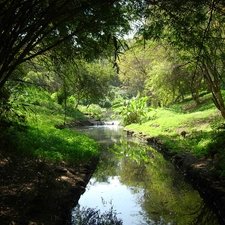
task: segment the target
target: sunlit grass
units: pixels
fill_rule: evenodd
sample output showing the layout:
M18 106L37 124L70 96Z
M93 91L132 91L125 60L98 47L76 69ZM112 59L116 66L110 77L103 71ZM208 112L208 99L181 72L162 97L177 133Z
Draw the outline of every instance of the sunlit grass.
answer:
M210 98L209 99L209 95L203 96L202 104L196 105L193 101L189 100L184 103L174 105L170 108L159 108L152 111L148 113L148 121L144 123L140 124L132 124L126 127L126 129L133 130L137 133L141 132L148 136L153 137L159 138L171 151L179 152L184 151L189 151L194 153L195 155L200 156L207 155L210 151L209 147L209 143L213 143L213 136L216 127L213 127L213 123L217 120L217 124L223 122L223 119ZM186 132L185 138L181 134L182 130Z
M10 141L11 149L20 155L35 157L50 162L59 163L63 161L70 163L79 163L88 162L92 159L98 157L99 153L99 146L94 140L86 136L79 134L72 130L68 129L64 129L60 130L55 128L55 125L63 124L75 120L84 118L83 114L71 107L67 112L66 117L64 108L60 105L54 102L47 92L42 93L35 90L29 90L29 95L21 98L25 100L27 106L22 105L16 110L25 116L26 120L24 124L26 128L20 129L20 125L10 128L8 131L7 137L14 136Z
M20 153L26 156L34 156L50 162L58 162L65 161L69 163L79 163L86 162L91 159L95 157L99 154L98 149L98 144L93 140L83 135L75 133L75 132L68 129L63 130L59 130L55 128L49 128L47 129L42 127L40 128L29 127L27 131L18 133L18 139L16 139L17 149Z

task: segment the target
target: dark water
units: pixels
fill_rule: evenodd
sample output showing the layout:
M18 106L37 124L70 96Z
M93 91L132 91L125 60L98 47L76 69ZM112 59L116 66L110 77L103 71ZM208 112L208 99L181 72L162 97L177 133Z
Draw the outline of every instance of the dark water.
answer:
M97 169L89 183L84 194L80 197L79 204L80 207L89 207L99 209L103 212L108 210L112 207L117 212L117 217L122 219L124 225L145 225L149 224L154 225L215 225L219 224L217 217L211 209L204 202L198 193L186 179L186 178L175 169L171 162L167 160L158 152L154 149L134 139L128 139L120 127L116 125L109 125L88 127L76 128L76 132L80 132L93 138L100 143L102 152L100 162Z

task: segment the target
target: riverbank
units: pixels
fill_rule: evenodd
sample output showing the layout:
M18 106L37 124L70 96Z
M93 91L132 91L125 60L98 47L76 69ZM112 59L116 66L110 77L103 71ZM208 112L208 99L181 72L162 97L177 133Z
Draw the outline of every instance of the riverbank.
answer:
M207 104L198 106L187 104L180 108L175 110L171 108L165 109L159 109L152 113L149 120L145 123L141 124L132 124L126 127L125 130L128 135L135 136L145 140L150 145L155 148L171 160L180 171L191 180L193 185L199 192L204 199L211 204L221 219L221 224L225 224L225 178L224 155L224 130L222 126L218 127L219 121L221 121L218 111L211 107L208 107Z
M52 225L69 224L71 216L70 211L77 203L94 171L97 164L97 159L93 160L89 163L79 164L72 166L64 162L58 164L45 162L39 159L19 157L6 151L0 153L1 195L0 201L1 205L0 217L3 225L7 224L22 225ZM215 165L215 161L210 158L200 158L196 157L192 154L185 152L179 154L170 152L168 148L158 138L147 136L142 133L136 133L132 130L126 130L129 135L137 135L141 138L170 158L183 174L191 179L194 185L205 199L214 203L221 217L221 225L225 221L223 216L224 208L224 193L225 193L223 180L219 180L212 176L210 172L211 168Z
M0 150L0 172L1 176L0 181L0 217L1 225L55 225L70 224L71 216L71 209L77 204L80 197L84 192L86 186L94 171L97 164L97 159L93 159L90 163L80 164L72 166L62 162L60 164L48 163L39 159L23 157Z
M55 102L48 92L31 89L28 95L23 96L27 105L23 107L18 106L9 112L13 114L7 114L8 117L0 117L0 225L65 225L70 219L70 211L74 205L76 205L88 182L94 170L98 160L99 154L99 145L93 140L84 135L80 135L69 129L56 129L55 124L64 124L69 121L84 120L85 116L77 110L71 109L65 118L64 110L63 106Z
M57 124L66 124L72 121L85 120L86 116L69 105L67 109L62 105L58 104L52 96L48 92L34 88L29 89L23 92L28 94L19 96L22 98L21 102L26 102L26 105L18 105L10 110L10 112L1 114L0 121L0 224L3 225L65 225L70 219L70 210L76 205L88 182L94 170L98 160L99 154L99 145L94 140L79 134L69 129L55 129L57 128L63 128Z
M202 197L216 209L216 213L219 215L221 224L225 224L225 214L224 216L225 208L225 179L222 177L214 176L212 172L216 165L216 159L209 157L203 157L199 158L190 153L186 152L180 153L175 153L171 154L168 148L159 142L161 141L156 138L150 137L146 137L147 143L163 153L165 155L170 158L170 159L183 175L188 177L192 182L193 186L197 189Z

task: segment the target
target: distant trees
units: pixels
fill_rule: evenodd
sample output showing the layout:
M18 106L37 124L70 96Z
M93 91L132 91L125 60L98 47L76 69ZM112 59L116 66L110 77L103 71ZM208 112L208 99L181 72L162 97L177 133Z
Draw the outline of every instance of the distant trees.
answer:
M199 76L204 78L204 80L212 94L213 100L216 106L220 111L222 116L225 118L225 109L224 100L221 93L221 90L224 84L224 53L225 49L224 26L225 16L224 12L225 4L221 1L214 0L192 1L184 1L180 0L174 1L163 1L159 0L150 5L145 11L144 17L145 19L141 31L145 39L163 40L165 42L178 52L183 52L183 56L181 58L181 62L183 62L184 67L191 65L192 69L192 81L195 82L200 80Z
M120 72L119 73L119 77L122 83L122 86L130 96L136 96L138 92L143 96L149 96L153 105L155 106L160 105L164 106L184 99L184 95L191 94L194 100L198 105L200 102L199 97L199 93L206 88L201 71L196 71L191 64L185 65L182 59L181 53L179 53L170 47L167 43L152 41L145 41L145 44L139 41L132 44L129 50L125 52L119 61Z
M126 90L128 96L131 97L136 97L139 92L142 96L143 94L146 80L151 67L152 66L151 57L152 52L151 51L148 47L146 49L142 44L138 43L133 43L130 47L130 49L125 52L124 53L120 58L118 62L119 66L119 77L122 83L122 88Z
M69 61L65 64L61 66L57 72L58 81L60 84L58 91L58 93L61 93L59 97L63 100L60 101L65 101L68 97L73 96L76 102L74 106L76 109L80 103L87 104L85 105L94 104L100 104L110 98L111 94L111 83L116 74L113 69L111 64L99 60L95 62L89 63L84 60L75 60L73 61Z

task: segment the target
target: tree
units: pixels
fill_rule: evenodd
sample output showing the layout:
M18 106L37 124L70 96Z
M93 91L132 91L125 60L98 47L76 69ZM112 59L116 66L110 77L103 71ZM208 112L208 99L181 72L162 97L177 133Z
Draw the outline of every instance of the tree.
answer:
M127 3L123 1L109 0L78 0L74 1L68 0L49 0L45 1L41 0L8 0L0 0L0 25L1 29L0 36L0 89L2 89L6 82L12 75L16 69L20 64L46 52L60 45L60 53L67 57L71 57L71 52L83 52L86 56L91 52L96 55L106 46L109 39L121 35L129 29L128 14L127 6L132 11L131 2ZM58 54L53 50L51 54Z
M203 76L205 81L212 93L213 100L216 106L220 111L222 116L225 118L225 109L224 100L221 93L221 89L224 68L223 57L224 59L224 26L223 26L225 19L224 10L225 4L221 1L214 0L190 1L184 1L180 0L172 1L166 1L158 0L153 3L146 9L145 14L146 22L143 26L142 33L145 38L152 38L156 40L162 39L179 51L184 51L189 53L189 55L184 62L187 63L192 64L193 68L197 68L194 72L195 76L199 75Z
M206 90L203 80L203 76L201 72L202 71L190 70L189 70L185 67L183 67L179 65L177 65L172 71L171 75L178 85L178 93L177 100L181 98L183 101L184 99L184 95L187 94L191 93L192 97L192 99L197 103L195 104L200 104L200 91Z
M130 49L124 52L118 63L119 65L119 77L122 83L122 88L126 90L128 94L128 96L135 97L139 92L142 96L145 86L145 82L150 69L152 65L151 64L151 60L149 48L144 48L140 43L136 42L137 43L131 43Z
M173 86L176 87L177 92L176 101L180 99L184 99L184 95L191 94L192 97L196 104L200 104L200 92L206 91L207 87L204 81L204 79L202 71L198 68L197 68L195 63L186 62L187 58L191 57L189 52L185 51L175 51L170 47L169 53L170 57L167 59L173 63L172 70L170 76L171 76L173 81L174 81Z
M103 101L108 97L110 97L110 85L113 78L116 74L112 67L106 62L100 61L92 62L87 62L84 60L77 60L73 61L69 61L65 64L60 66L56 72L58 74L59 80L61 84L59 89L61 90L61 103L66 100L70 96L74 96L76 101L75 109L81 103L85 103L88 105L92 103L94 104L98 104Z

